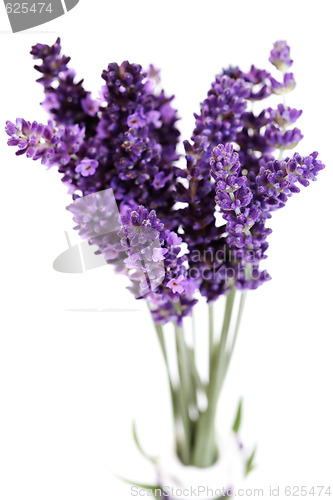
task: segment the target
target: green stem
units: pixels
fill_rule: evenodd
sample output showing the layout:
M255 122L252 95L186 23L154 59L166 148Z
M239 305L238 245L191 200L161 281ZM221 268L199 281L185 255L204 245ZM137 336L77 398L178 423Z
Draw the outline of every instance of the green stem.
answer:
M191 422L189 414L189 407L192 397L193 397L188 353L188 349L185 343L183 328L175 324L175 328L177 352L178 367L180 386L180 408L184 431L184 440L182 448L181 446L182 454L181 459L185 465L189 465L190 461L190 454L192 435Z
M247 295L245 290L245 292L242 292L240 300L239 308L237 318L232 344L228 357L229 363L233 353L237 339L241 322L244 309L245 308L246 298Z
M191 375L193 380L193 384L196 392L199 390L203 392L205 392L205 387L201 379L196 366L195 353L193 349L189 349L189 357L190 361ZM195 401L197 404L197 398L196 396Z
M162 324L154 322L155 330L157 334L157 338L158 338L162 353L164 359L167 372L168 379L170 390L171 397L172 407L174 418L175 421L179 414L177 402L176 391L172 383L171 374L167 354Z
M212 369L214 354L214 307L213 303L209 304L208 304L209 326L209 380L211 380L212 376Z
M189 348L189 355L191 367L191 373L196 394L195 401L197 407L197 391L200 390L205 391L204 386L201 380L199 373L197 369L196 360L197 341L196 334L195 322L194 309L191 316L192 324L192 334L193 348Z
M246 300L246 292L242 292L240 300L235 329L234 333L231 347L228 353L227 352L225 358L225 362L223 365L223 373L220 380L219 393L221 392L230 364L230 363L234 350L238 335L239 330L244 309Z
M174 430L177 447L180 451L185 438L184 436L179 436L179 429L177 425L177 421L181 419L180 400L181 398L179 393L179 389L174 386L172 382L171 373L169 364L164 336L163 328L162 324L153 321L154 326L161 349L166 368L168 378L170 393L172 407L174 426Z
M227 296L226 301L224 318L220 341L214 357L212 369L212 377L209 384L207 398L208 396L208 403L207 410L200 415L197 426L195 444L193 458L193 464L199 467L207 467L213 464L217 457L217 453L215 439L215 420L218 400L220 391L221 381L223 374L225 359L225 350L231 319L235 295L235 289L232 289Z
M161 324L159 323L155 323L154 321L154 324L157 335L160 345L162 351L163 357L165 361L168 373L169 375L169 367L168 363L166 347L164 339L163 330L163 328Z

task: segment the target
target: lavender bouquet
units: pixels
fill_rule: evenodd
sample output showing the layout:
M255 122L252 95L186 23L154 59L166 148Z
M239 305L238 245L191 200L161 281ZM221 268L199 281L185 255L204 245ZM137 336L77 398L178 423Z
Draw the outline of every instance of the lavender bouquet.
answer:
M289 70L292 64L289 47L285 41L275 42L269 58L277 74L276 78L268 71L252 66L246 73L236 66L224 69L215 79L195 118L195 126L191 139L184 142L184 154L179 149L178 117L171 98L161 89L159 71L151 65L145 72L140 65L125 61L120 65L113 63L101 74L104 82L98 99L94 99L68 66L70 58L62 55L59 38L52 46L37 44L31 50L32 57L42 62L34 67L41 75L37 81L43 85L45 93L44 107L51 117L46 125L17 118L16 123L7 122L8 144L17 148L16 154L40 161L48 167L56 166L73 199L68 209L72 214L78 231L119 272L128 276L131 290L136 298L146 300L161 347L169 382L173 413L177 459L184 467L193 466L198 469L208 469L226 456L218 435L215 423L220 393L229 367L241 321L247 290L255 289L271 278L261 266L268 247L267 239L271 231L267 224L272 212L285 206L288 198L313 181L324 167L316 152L304 156L298 153L289 154L304 136L294 124L303 112L286 105L287 94L295 88L295 77ZM200 369L200 357L195 350L195 330L184 332L185 317L191 317L203 299L207 305L207 329L204 333L209 349L209 376L204 378ZM243 474L253 469L254 453L246 454L239 443L238 433L242 410L240 402L232 431L241 456ZM167 348L167 336L174 335L178 371L174 374L170 366L170 353ZM161 495L171 498L158 461L154 461L159 475ZM221 328L216 330L216 311L222 308L222 300L225 308ZM277 102L275 107L266 107L267 99ZM219 498L232 495L224 491ZM232 479L221 477L225 484Z

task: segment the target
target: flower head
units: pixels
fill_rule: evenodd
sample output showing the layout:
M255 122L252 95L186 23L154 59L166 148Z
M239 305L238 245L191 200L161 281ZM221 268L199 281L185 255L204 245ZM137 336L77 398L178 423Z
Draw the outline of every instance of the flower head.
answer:
M268 274L259 271L260 261L265 258L265 252L268 247L267 238L271 231L266 225L266 221L270 216L270 212L285 205L288 198L299 191L298 183L308 187L310 180L315 180L320 170L324 169L324 164L319 160L316 152L306 157L295 153L292 158L287 158L283 161L273 160L266 161L262 160L258 174L254 177L254 184L250 183L246 176L241 176L241 166L238 153L233 150L233 146L229 144L225 145L221 144L214 149L211 159L212 176L216 181L216 202L220 209L225 220L226 242L233 254L232 261L233 269L237 263L237 271L232 276L232 283L239 288L254 288L269 278Z
M141 108L139 112L136 112L128 116L127 121L127 126L130 128L141 128L145 126L147 122L143 115L142 110Z
M98 161L94 160L95 159L84 158L77 166L75 169L75 172L79 173L83 176L86 177L92 175L94 175L98 166Z
M287 70L293 64L293 60L291 60L290 55L290 48L285 40L275 42L271 51L269 60L278 70L283 71Z
M165 285L173 292L171 293L176 293L181 294L183 293L185 289L183 285L184 285L185 277L182 275L181 275L176 278L174 278L168 281L169 282Z

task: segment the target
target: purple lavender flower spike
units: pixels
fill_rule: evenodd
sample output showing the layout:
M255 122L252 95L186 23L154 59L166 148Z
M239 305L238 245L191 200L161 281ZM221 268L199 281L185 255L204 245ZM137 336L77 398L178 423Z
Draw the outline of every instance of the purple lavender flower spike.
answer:
M98 253L102 253L108 263L115 265L117 271L127 275L131 281L130 289L136 298L145 297L151 305L152 313L157 322L163 322L174 320L180 323L185 315L189 314L196 301L192 296L196 288L196 283L187 276L186 256L179 256L181 240L174 232L167 230L157 217L154 211L149 212L142 205L133 211L128 211L120 217L113 191L109 189L78 199L67 208L72 213L80 235L98 248ZM171 283L177 284L171 287Z
M185 202L187 207L178 211L179 215L179 222L184 232L184 239L189 249L189 265L192 273L201 281L200 290L209 300L215 299L221 293L226 293L222 279L220 283L219 293L209 291L214 286L210 274L215 272L214 258L209 262L203 257L198 259L197 257L209 253L213 254L217 251L216 242L220 240L224 230L223 226L217 229L215 222L215 189L210 179L210 157L213 149L219 142L235 141L242 126L241 118L246 108L246 100L250 95L250 89L243 79L234 79L227 75L216 77L201 107L200 114L195 114L196 124L192 137L193 145L187 141L184 142L187 163L186 176L190 185L186 188L181 180L177 186L177 201Z
M44 44L37 44L32 47L31 54L34 59L42 59L42 64L35 67L43 76L37 82L44 84L53 82L55 78L57 78L60 73L66 71L68 62L70 61L70 57L64 56L61 55L61 44L59 36L53 46L49 46Z
M270 161L262 165L256 179L256 191L255 196L260 204L262 209L268 211L284 206L288 198L301 190L296 184L298 183L304 186L308 186L311 181L315 181L318 174L325 166L320 160L317 159L319 153L315 152L304 158L296 152L292 158L287 158L283 161Z
M7 120L5 132L11 137L8 141L8 145L18 147L17 155L25 154L34 160L41 160L43 164L50 166L54 165L63 166L69 164L72 158L77 158L77 154L84 141L85 129L75 125L62 126L57 129L50 120L47 125L39 124L36 121L31 123L22 119L17 119L15 125Z
M179 244L182 240L173 232L165 229L164 226L156 216L154 211L149 212L142 206L135 211L130 212L128 215L122 217L122 222L124 227L124 231L130 243L129 256L137 262L142 251L142 245L146 245L144 249L145 255L153 262L153 269L157 268L154 262L163 263L165 271L164 279L160 282L159 286L151 291L147 290L142 290L147 293L146 297L151 306L152 313L156 322L163 322L174 320L181 324L183 317L189 314L196 301L192 296L193 292L196 288L196 284L191 278L187 276L186 256L179 257L180 249ZM154 243L153 248L150 243L147 247L147 241L150 242L152 237L151 231L157 231L161 247L157 248ZM175 286L171 286L170 283L175 283ZM147 270L147 262L145 266Z
M212 176L216 181L216 201L226 221L227 242L234 255L234 265L237 261L237 271L232 277L236 288L255 288L270 278L267 273L259 271L260 261L265 258L265 252L268 248L267 237L272 231L264 226L271 211L284 206L288 198L299 191L297 183L307 186L310 180L315 180L320 170L324 169L324 164L317 159L318 153L313 153L307 157L303 157L297 153L283 161L272 160L267 162L263 161L258 174L255 179L255 186L250 189L247 177L241 175L241 166L238 153L234 151L232 144L220 145L213 150L211 161Z
M8 144L17 148L16 154L25 155L48 166L56 165L74 200L88 200L90 195L112 191L123 219L113 236L107 235L108 215L102 207L102 203L111 210L111 202L105 193L84 208L76 205L77 228L96 244L109 262L117 262L116 268L132 275L133 292L147 296L156 321L181 321L194 305L193 292L199 287L201 294L210 302L234 288L253 289L269 279L267 272L260 269L261 261L266 258L267 238L271 231L266 225L273 211L285 205L289 197L300 190L299 185L307 186L324 166L315 153L305 157L296 154L283 160L284 151L295 148L304 135L295 124L303 111L279 103L275 109L264 104L271 94L286 96L296 86L294 75L288 71L292 64L289 47L285 41L276 42L270 54L270 62L283 72L279 82L267 71L252 65L248 71L233 67L223 70L215 79L195 118L195 127L190 141L184 141L186 168L180 169L174 164L179 158L177 151L179 136L177 112L172 105L173 97L168 97L160 87L160 72L151 65L146 73L140 65L125 61L121 64L112 63L102 72L103 83L100 100L93 100L68 65L70 58L62 54L58 38L54 45L35 44L31 52L34 58L42 61L36 68L42 76L38 80L45 88L45 100L43 105L53 119L45 125L20 119L15 123L7 122ZM263 105L258 112L251 111L248 106L254 101ZM156 233L156 245L147 236L152 227ZM151 281L144 279L149 270ZM165 277L161 273L161 265L166 270ZM123 231L119 241L118 231Z
M102 90L103 98L99 101L94 101L82 85L82 81L75 83L75 74L68 66L70 58L62 55L60 42L59 38L52 46L39 44L33 47L31 52L34 58L43 61L35 68L43 75L39 80L45 88L45 98L44 105L55 121L57 130L64 126L68 129L77 125L85 132L75 158L61 143L55 155L54 146L50 146L46 153L38 143L40 159L49 165L57 165L65 183L74 197L85 195L112 187L120 207L133 208L142 203L150 209L155 209L169 227L175 226L172 210L174 203L174 188L178 170L173 163L179 158L176 150L179 134L176 124L178 119L176 110L172 106L172 97L167 97L163 91L156 88L159 80L158 71L152 66L146 74L139 65L125 62L120 65L110 64L107 70L102 73L106 83ZM30 139L28 156L37 159L32 139ZM22 137L19 142L20 154L25 152L24 142ZM90 169L81 168L91 159ZM10 144L15 145L14 136ZM160 196L162 187L164 196Z
M37 81L43 85L45 93L45 99L43 105L47 111L51 113L52 118L58 124L72 124L76 123L85 125L87 131L96 124L95 115L92 111L90 98L90 94L84 89L82 84L83 80L75 82L75 72L67 67L71 58L61 54L61 42L59 37L54 44L50 46L43 44L38 44L32 47L31 54L34 59L39 59L43 62L39 65L35 65L35 69L43 75ZM97 111L97 106L93 109Z

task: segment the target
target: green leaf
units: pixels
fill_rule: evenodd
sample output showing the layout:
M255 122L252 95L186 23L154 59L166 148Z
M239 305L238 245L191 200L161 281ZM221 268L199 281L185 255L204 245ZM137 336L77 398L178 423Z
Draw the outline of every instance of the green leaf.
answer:
M233 426L233 431L237 434L239 430L241 422L242 416L242 399L240 399L237 412Z
M151 463L156 464L156 459L155 459L147 454L144 450L138 438L135 421L133 421L132 430L134 440L137 447L139 451L145 458L151 462Z
M253 465L254 458L256 453L256 447L255 447L251 455L247 461L246 466L246 473L244 474L248 475L251 471L255 469L256 465Z

